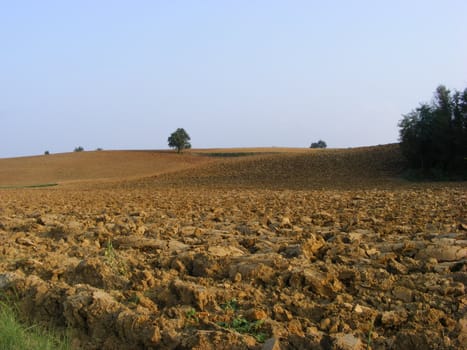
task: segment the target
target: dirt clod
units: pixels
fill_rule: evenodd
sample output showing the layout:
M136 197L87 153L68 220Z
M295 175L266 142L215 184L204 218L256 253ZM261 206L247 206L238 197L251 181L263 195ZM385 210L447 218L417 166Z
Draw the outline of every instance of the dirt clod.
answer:
M159 169L137 177L102 179L88 173L87 181L64 183L52 188L30 189L0 189L0 295L19 297L21 312L33 321L47 322L59 327L71 327L74 333L73 346L78 349L247 349L255 350L319 349L464 349L467 342L467 300L465 293L467 282L467 235L465 219L467 215L467 188L464 184L411 184L395 177L394 168L388 167L399 159L397 147L383 146L379 148L284 154L266 154L215 161L206 156L180 155L181 169L169 154L160 155L172 172ZM116 164L112 169L129 173Z

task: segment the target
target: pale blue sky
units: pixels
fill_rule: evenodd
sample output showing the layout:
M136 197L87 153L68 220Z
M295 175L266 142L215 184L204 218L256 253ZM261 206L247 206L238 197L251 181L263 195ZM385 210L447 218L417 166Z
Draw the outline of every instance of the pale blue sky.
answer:
M198 0L134 1L98 0L14 1L0 0L0 118L1 124L0 157L4 157L72 151L79 144L89 151L98 147L106 149L166 149L168 135L178 127L184 127L192 137L193 146L197 148L265 146L307 147L313 141L324 139L330 147L348 147L396 142L398 137L397 124L401 117L422 102L430 100L437 85L441 83L452 89L467 88L467 0L431 1L392 1Z

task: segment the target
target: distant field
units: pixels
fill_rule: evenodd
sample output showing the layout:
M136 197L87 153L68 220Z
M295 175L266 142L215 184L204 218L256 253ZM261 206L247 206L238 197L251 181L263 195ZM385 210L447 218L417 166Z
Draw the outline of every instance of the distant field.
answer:
M316 152L316 149L306 148L298 148L276 147L260 147L254 148L224 148L202 149L193 149L188 151L191 153L248 153L252 154L259 153L309 153Z
M332 149L320 150L305 148L242 148L220 149L193 149L180 154L167 151L108 151L78 152L6 159L0 159L0 187L31 186L35 187L50 184L68 185L81 183L86 184L121 181L137 183L152 183L159 186L224 186L298 188L317 188L328 185L345 185L357 183L374 183L397 177L401 169L401 156L397 145L380 146L349 149Z
M210 162L210 158L187 154L177 154L168 152L148 151L93 151L91 152L78 152L27 157L4 159L0 159L0 186L33 185L51 183L57 183L61 184L73 182L135 178L182 170Z
M403 167L403 160L397 144L380 146L345 149L327 149L323 150L301 149L244 149L242 154L241 149L219 150L211 150L203 152L215 161L195 169L183 170L175 174L164 174L156 177L141 179L134 182L151 186L194 187L223 188L284 189L361 188L384 186L397 186L406 182L400 177Z

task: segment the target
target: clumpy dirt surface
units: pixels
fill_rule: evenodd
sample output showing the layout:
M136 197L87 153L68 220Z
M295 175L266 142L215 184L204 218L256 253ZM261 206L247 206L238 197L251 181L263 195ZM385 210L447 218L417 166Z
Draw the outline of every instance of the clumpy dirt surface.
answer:
M349 176L349 159L360 168L365 166L350 156L339 157L329 152L333 161L325 171L332 177L341 161L345 164L335 178L340 182L339 188L311 173L306 158L314 155L263 156L244 160L222 160L217 168L210 163L191 172L97 185L89 184L37 189L0 189L0 293L18 298L21 310L33 321L71 328L73 348L80 349L464 349L467 342L467 184L410 184L388 179L389 169L382 163L371 167L382 174ZM279 168L273 175L279 184L275 189L273 180L260 177L271 170L271 164ZM249 174L245 169L252 161L255 165ZM290 173L291 187L287 188L286 173ZM319 189L311 188L315 179ZM375 162L370 155L367 163Z

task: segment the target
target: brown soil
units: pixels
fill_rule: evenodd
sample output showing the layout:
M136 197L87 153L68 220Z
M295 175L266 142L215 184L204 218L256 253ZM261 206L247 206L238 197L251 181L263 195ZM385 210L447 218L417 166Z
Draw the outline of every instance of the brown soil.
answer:
M0 160L0 175L0 184L35 184L57 180L57 187L32 189L0 189L0 293L18 296L23 311L30 319L72 329L74 348L90 349L464 349L467 342L467 299L465 291L467 280L467 183L445 184L411 184L396 177L402 167L397 145L361 149L270 153L235 158L211 157L194 151L185 155L149 152L98 152L64 155L73 170L63 183L53 169L68 169L65 164L40 166L36 158ZM126 166L113 162L127 157ZM27 176L19 173L20 169L32 169Z
M6 159L0 159L0 186L31 185L37 185L51 183L57 183L64 184L72 182L101 181L120 179L135 178L172 172L194 167L200 164L209 163L213 159L187 154L177 154L172 152L154 151L93 151L91 152L79 152Z

